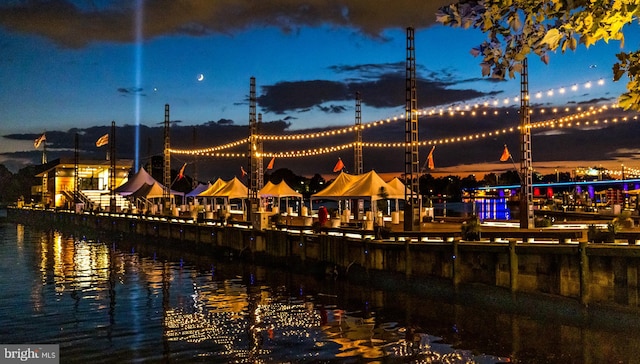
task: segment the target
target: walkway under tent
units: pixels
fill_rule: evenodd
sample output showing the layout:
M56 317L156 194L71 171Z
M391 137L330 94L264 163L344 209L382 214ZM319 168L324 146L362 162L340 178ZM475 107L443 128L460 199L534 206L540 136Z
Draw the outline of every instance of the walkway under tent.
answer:
M274 213L285 212L289 215L293 214L295 209L289 206L289 197L300 201L299 208L297 211L298 214L307 215L303 213L306 208L303 204L303 195L291 188L284 180L277 184L269 182L258 192L258 196L261 200L261 208L265 211L270 211ZM281 208L281 201L284 197L285 200L284 209Z
M353 218L371 220L375 217L379 216L376 202L382 200L404 200L405 190L404 184L398 178L392 183L386 183L373 169L369 172L361 175L350 175L343 172L329 185L323 190L311 196L311 207L313 204L314 200L333 200L338 201L338 214L342 220L347 222ZM364 202L369 201L369 209L365 212L365 216L352 216L351 206L360 203L357 201L362 201L364 206ZM345 201L343 210L341 207L340 201ZM398 209L399 203L395 202L396 210ZM353 205L348 203L354 201ZM360 210L365 211L365 207ZM386 211L379 211L383 213Z
M128 199L133 206L132 209L137 212L154 214L162 210L163 207L161 201L169 194L173 214L177 214L175 204L175 197L178 196L184 197L184 193L172 190L163 185L153 178L144 168L140 168L138 172L121 185L115 189L116 193Z

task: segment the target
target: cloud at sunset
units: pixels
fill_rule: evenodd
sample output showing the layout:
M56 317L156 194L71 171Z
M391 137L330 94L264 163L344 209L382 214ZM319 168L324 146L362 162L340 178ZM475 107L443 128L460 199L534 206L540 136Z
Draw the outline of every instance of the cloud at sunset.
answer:
M332 26L349 27L368 36L383 38L383 30L391 28L405 29L408 23L419 29L434 25L436 9L450 2L445 0L423 1L402 0L373 2L368 0L332 1L318 0L296 1L277 0L273 1L235 0L217 1L185 0L181 1L167 0L145 0L143 12L144 27L143 34L146 39L152 39L159 36L177 34L196 36L205 36L213 33L228 34L258 26L279 28L284 32L294 32L302 26ZM41 0L37 1L17 1L0 7L0 24L12 31L41 36L65 47L76 48L85 47L94 42L134 42L135 36L131 30L135 15L135 1L109 1L98 7L93 1Z
M406 79L404 63L389 64L343 65L329 67L338 74L346 74L347 78L343 81L316 80L302 81L289 81L261 87L262 93L258 98L259 105L267 112L272 112L276 114L283 114L290 111L299 111L308 109L315 105L320 105L326 102L344 102L353 107L356 93L360 92L363 105L376 108L405 107L405 87ZM466 101L482 97L497 95L501 92L482 92L477 90L460 88L459 84L463 84L469 80L456 80L454 75L447 72L434 72L421 68L419 72L417 83L418 97L422 106L427 107ZM339 113L348 109L344 107L336 108L319 107L327 113ZM487 78L481 82L496 82Z

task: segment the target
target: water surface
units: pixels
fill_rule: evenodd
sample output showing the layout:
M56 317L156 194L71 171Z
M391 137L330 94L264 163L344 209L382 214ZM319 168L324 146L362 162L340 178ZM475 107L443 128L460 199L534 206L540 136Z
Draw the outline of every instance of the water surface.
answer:
M20 225L0 224L0 343L60 343L61 362L97 363L144 362L273 363L361 363L636 363L640 357L638 330L607 320L585 320L567 315L549 315L549 309L532 300L531 315L522 314L478 290L461 292L459 296L413 293L394 288L394 280L379 284L356 285L341 277L309 275L284 269L247 264L230 256L216 257L173 244L168 246L148 241L97 240L53 231L44 232ZM553 309L564 306L550 305Z

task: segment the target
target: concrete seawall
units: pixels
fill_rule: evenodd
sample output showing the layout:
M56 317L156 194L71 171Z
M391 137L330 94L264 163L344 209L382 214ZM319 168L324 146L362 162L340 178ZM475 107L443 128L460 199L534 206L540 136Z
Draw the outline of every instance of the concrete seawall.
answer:
M300 264L338 269L343 274L348 274L350 270L364 272L384 272L404 276L410 279L437 278L450 282L454 287L463 284L480 284L501 288L507 291L551 295L573 299L586 305L592 303L618 306L638 311L639 303L640 245L573 243L521 243L512 239L507 242L465 241L456 238L443 241L412 239L377 240L370 234L355 234L351 231L327 233L315 233L308 227L290 227L283 229L254 230L240 223L230 227L214 223L197 223L189 219L149 217L113 214L78 214L70 212L8 208L8 221L49 228L85 229L100 232L142 237L150 240L170 240L172 244L215 250L229 250L238 255L267 260L276 264Z

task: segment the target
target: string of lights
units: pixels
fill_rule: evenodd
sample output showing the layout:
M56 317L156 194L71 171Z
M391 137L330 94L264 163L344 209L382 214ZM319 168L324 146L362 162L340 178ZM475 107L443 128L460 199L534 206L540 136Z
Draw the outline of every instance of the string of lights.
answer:
M501 100L495 99L487 100L470 105L451 105L444 107L433 107L416 111L419 116L442 116L446 115L453 116L481 115L486 116L491 114L498 116L509 112L504 110L480 110L480 108L496 107L505 106L519 102L519 96L509 98L505 98ZM405 120L404 112L403 114L363 124L358 127L352 126L342 128L310 133L282 135L256 135L257 140L302 140L333 136L350 133L394 122ZM581 90L590 90L594 84L601 86L605 84L604 78L597 81L588 81L581 84L576 83L568 87L564 86L549 90L545 92L538 91L533 94L536 99L541 99L545 97L552 97L555 95L563 95L569 90L575 92ZM248 142L248 138L243 139L218 146L196 149L170 149L170 153L179 154L202 155L216 155L215 152L235 147L244 144ZM532 115L538 112L542 114L548 113L546 108L536 109L532 108L530 112ZM557 108L552 108L550 112L557 113L563 111ZM582 111L582 107L576 107L575 111L579 112ZM571 112L569 107L562 109L566 112Z
M629 117L625 117L600 120L585 120L619 105L614 104L610 106L606 105L598 108L592 107L586 110L579 106L574 108L547 108L531 109L529 113L542 115L576 112L575 113L542 121L530 123L530 127L535 129L542 128L563 128L596 126L602 124L622 122L628 121ZM492 111L480 108L502 107L519 102L519 97L499 99L494 99L471 105L453 105L446 107L432 108L414 111L420 116L462 116L493 115L497 116L508 114L511 110L497 109ZM256 139L265 141L304 140L346 134L404 120L406 115L402 114L385 119L363 124L359 127L353 126L311 133L283 135L255 135ZM197 149L172 149L171 153L214 157L231 158L247 157L246 153L225 153L219 151L239 146L244 146L250 139L246 138L219 146ZM301 150L255 154L259 157L272 158L297 158L332 153L351 148L356 144L353 142L341 145ZM429 146L439 144L447 144L470 141L519 131L519 126L461 136L428 140L415 143L419 146ZM590 89L593 83L589 81L581 85L551 89L546 92L537 92L533 94L536 99L564 94L569 90ZM371 148L406 148L406 143L363 142L361 146ZM625 171L628 175L640 175L639 171L628 167ZM624 173L620 171L603 171L611 175L618 175ZM603 85L605 81L601 79L595 84ZM631 118L636 121L639 117L635 115Z
M285 135L256 135L256 139L267 141L302 140L345 134L373 127L381 126L386 123L399 120L398 116L386 120L382 120L364 124L359 127L353 126L345 128L314 133ZM611 107L617 107L615 104L610 106L603 106L597 109L593 107L583 111L582 107L575 107L576 114L564 116L559 119L553 119L542 122L532 123L532 127L544 127L557 124L559 120L563 122L569 121L593 115L595 113L606 111ZM246 138L244 139L218 146L196 149L172 149L169 151L173 154L204 155L218 155L216 152L227 149L239 146L243 146L250 140ZM543 108L537 111L540 114L556 114L560 112L570 113L573 109L569 108L560 109L556 108L547 109ZM458 141L470 139L477 139L477 136L468 136L466 137L453 137L439 143L447 143L451 141ZM454 108L446 112L452 115L457 115L464 116L466 109L458 110ZM498 130L493 132L483 133L491 136L502 133ZM396 147L405 146L401 143L389 143ZM490 115L491 111L483 110L481 115ZM474 116L479 113L475 110L468 113ZM492 114L497 116L501 114L497 109ZM443 116L445 111L441 110L436 113ZM219 155L225 156L230 153L223 153ZM434 142L433 142L424 145L433 144ZM289 154L297 154L293 152Z
M640 176L640 169L633 168L627 167L626 166L618 170L605 170L602 172L611 176L620 176L620 178L625 177L636 177Z
M608 105L597 108L592 107L585 111L570 115L531 123L530 127L535 129L542 128L564 128L598 126L598 125L638 120L638 115L607 119L583 120L595 116L608 110ZM355 142L340 145L301 150L259 153L255 156L265 158L298 158L333 153L343 150L353 148ZM520 127L516 126L492 131L472 134L464 136L458 136L446 138L426 140L415 143L421 147L443 144L450 144L478 140L484 138L518 132ZM222 146L215 148L207 148L195 150L172 150L176 154L184 154L223 158L247 158L247 153L224 153L212 151L222 149ZM405 148L407 143L401 142L394 143L372 142L363 142L361 146L369 148ZM624 166L624 170L605 170L601 172L612 176L640 176L640 170ZM244 140L226 144L223 148L228 148L239 145L244 145L248 142L248 138Z
M273 158L271 157L282 158L291 158L312 156L331 153L351 148L353 148L355 142L345 144L336 146L316 148L312 149L291 151L283 152L270 153L266 153L258 154L258 157Z
M208 152L196 153L190 152L188 153L183 153L185 154L201 156L213 157L224 158L234 158L247 157L247 153L224 153L212 152ZM175 154L181 154L179 153L172 153Z
M497 116L509 112L504 110L494 110L493 112L486 110L478 110L482 107L488 108L493 107L507 106L511 104L516 104L520 101L518 96L510 98L505 98L501 100L495 99L487 100L470 105L451 105L444 107L433 107L415 111L420 116L442 116L447 115L451 116L482 115L484 116L493 114ZM277 135L262 135L256 137L263 140L298 140L311 139L332 136L349 133L398 121L404 121L406 116L402 114L363 124L359 127L353 126L311 133L301 134ZM544 92L539 91L534 94L535 99L541 99L545 97L551 97L566 94L569 90L575 92L581 90L590 90L594 84L601 86L605 84L604 78L597 81L588 81L581 84L574 84L568 87L564 86ZM544 114L548 111L546 108L537 109L533 108L529 111L533 114L537 112ZM562 110L557 108L552 108L551 112L556 113ZM582 108L578 106L574 110L582 112ZM565 107L564 112L570 112L571 108Z
M345 134L380 126L394 122L405 120L404 115L402 115L363 124L359 126L353 126L317 132L300 134L276 135L259 135L255 138L267 141L302 140L320 138ZM480 105L470 106L463 106L452 107L445 109L417 110L417 114L424 117L433 116L443 116L448 115L453 117L458 116L479 116L477 115L488 116L490 115L497 116L508 114L510 110L477 110L481 107ZM577 106L573 109L567 107L562 109L558 108L551 108L531 109L530 115L551 113L556 114L562 112L568 113L572 111L579 112L583 111L582 107Z
M609 109L606 105L598 108L592 107L587 110L557 118L531 123L530 128L561 128L587 126L628 121L628 117L599 120L583 120L583 119L592 117ZM519 131L519 126L514 127L505 128L487 132L481 132L469 135L427 140L422 141L417 143L418 146L426 146L471 141L494 136L502 135ZM258 156L265 157L292 158L312 156L336 152L342 150L353 147L355 143L347 143L347 144L310 149L279 152L273 152L263 153ZM245 153L221 153L215 151L222 149L245 144L249 139L227 144L220 147L191 150L172 150L172 153L177 154L199 155L215 157L246 157ZM407 143L401 142L389 143L379 142L364 142L361 146L372 148L405 148ZM632 118L637 121L637 115ZM552 112L558 111L552 108Z
M218 154L222 156L227 156L227 154L238 154L236 153L215 153L219 151L239 146L244 146L249 140L249 138L245 138L237 141L232 142L219 146L197 149L170 149L171 154L205 155L209 155L214 156Z
M601 78L596 81L588 81L580 83L575 83L570 86L562 86L549 89L545 92L539 91L532 93L534 99L544 99L545 97L549 97L561 96L569 93L569 91L574 92L581 91L588 91L592 89L594 85L599 86L605 85L605 80ZM512 104L518 104L520 100L519 96L512 97L508 97L501 99L493 98L473 104L475 109L481 105L487 107L491 105L495 107L502 105L504 106ZM464 107L469 109L472 107L466 106Z

